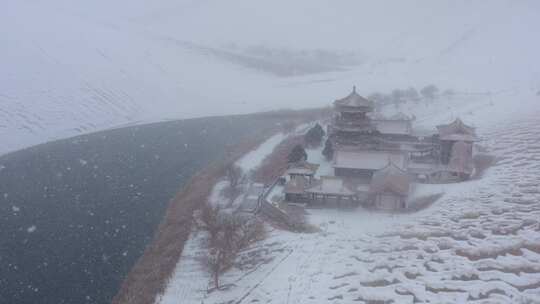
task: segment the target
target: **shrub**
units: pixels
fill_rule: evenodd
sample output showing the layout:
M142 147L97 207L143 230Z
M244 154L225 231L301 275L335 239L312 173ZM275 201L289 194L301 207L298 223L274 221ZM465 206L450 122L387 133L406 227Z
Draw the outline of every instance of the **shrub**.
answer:
M236 198L240 193L240 185L245 181L245 176L241 168L231 162L225 169L225 177L228 183L227 187L224 189L224 193L227 198L229 198L231 204Z
M287 158L287 159L289 163L293 163L307 160L307 154L305 150L302 146L302 145L297 144L299 145L294 146L294 147L289 154Z
M328 138L325 143L325 146L322 152L322 154L327 158L325 159L330 160L333 158L334 150L332 143Z
M406 96L405 91L398 89L394 89L392 92L392 98L394 103L398 103L402 102L404 97Z
M320 145L325 134L325 132L321 126L321 125L317 123L314 127L310 128L308 132L306 133L304 138L307 145L315 147Z
M404 91L404 95L408 100L412 100L414 101L418 100L420 96L418 92L415 88L411 87L410 87Z
M435 99L439 91L439 90L435 85L431 84L432 85L428 85L420 90L420 92L424 98L429 99Z

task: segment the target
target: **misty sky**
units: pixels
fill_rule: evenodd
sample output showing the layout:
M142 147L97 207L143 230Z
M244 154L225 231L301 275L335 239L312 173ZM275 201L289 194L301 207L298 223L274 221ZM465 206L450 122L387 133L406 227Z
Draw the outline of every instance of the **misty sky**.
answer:
M4 123L0 130L0 136L6 137L8 146L21 146L57 137L61 137L127 123L212 115L250 112L288 107L300 108L326 105L347 92L355 83L362 94L411 86L420 87L430 83L463 91L540 91L540 65L536 59L540 46L534 29L540 28L540 3L531 0L465 1L331 1L315 0L285 1L184 1L162 0L156 1L128 0L110 1L27 0L8 2L0 12L0 65L3 71L0 80L0 118Z

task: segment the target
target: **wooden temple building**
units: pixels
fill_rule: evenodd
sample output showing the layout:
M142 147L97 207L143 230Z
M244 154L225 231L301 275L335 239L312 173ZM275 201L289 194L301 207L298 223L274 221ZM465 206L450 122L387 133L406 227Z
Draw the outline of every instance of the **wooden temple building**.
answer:
M472 174L473 168L472 158L473 150L473 144L477 139L474 128L466 125L458 118L450 124L437 126L440 145L440 163L448 166L448 171L461 176L467 177Z
M437 126L437 132L430 136L419 136L414 134L411 119L405 116L401 116L390 119L373 119L370 114L374 111L374 103L358 94L355 88L348 96L334 101L334 114L327 128L327 135L334 149L331 165L333 169L333 176L316 176L319 165L304 162L293 164L286 171L288 179L284 186L285 199L290 202L302 202L310 204L334 202L338 203L345 202L366 205L385 210L396 210L409 208L408 201L415 182L439 183L467 179L473 172L473 144L477 139L474 128L457 119L450 124Z
M384 210L392 210L407 209L408 205L408 197L413 185L411 176L403 169L390 162L386 166L374 173L370 185L369 192L371 200L376 208Z

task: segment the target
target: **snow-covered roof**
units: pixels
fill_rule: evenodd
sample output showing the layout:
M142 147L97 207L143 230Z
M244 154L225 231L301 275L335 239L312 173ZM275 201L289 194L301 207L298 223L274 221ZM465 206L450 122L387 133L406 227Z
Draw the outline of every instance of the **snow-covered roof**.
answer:
M318 164L314 164L304 161L294 163L290 164L288 169L286 170L285 174L290 175L314 175L317 171L319 167L319 165Z
M370 192L375 193L391 192L399 195L404 196L408 195L411 183L411 179L407 173L390 161L385 167L377 171L373 175L372 180L370 186Z
M309 193L325 194L330 195L343 195L350 196L356 193L348 187L341 178L332 176L321 176L321 179L312 186L307 188L305 191Z
M371 101L359 95L356 91L356 87L353 87L353 91L347 96L341 99L335 100L334 105L338 106L356 108L373 108L375 104Z
M374 120L373 122L375 123L377 131L383 134L389 134L410 135L411 133L411 124L410 120Z
M360 169L377 170L383 168L391 161L399 167L403 169L406 167L406 158L405 154L397 152L371 151L350 151L338 150L334 152L333 167L338 168Z
M458 118L450 124L442 125L438 125L437 127L439 134L441 140L458 141L474 141L477 139L475 133L475 128L472 127L465 124Z
M295 177L290 179L285 185L284 189L284 193L293 194L300 194L304 193L304 191L309 184L309 183L308 179L303 176L297 176Z

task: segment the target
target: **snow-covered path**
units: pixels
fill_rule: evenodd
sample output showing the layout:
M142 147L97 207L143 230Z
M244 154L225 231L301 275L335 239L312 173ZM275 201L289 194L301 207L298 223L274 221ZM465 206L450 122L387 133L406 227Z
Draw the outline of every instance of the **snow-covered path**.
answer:
M181 284L176 284L170 287L167 293L159 296L158 302L171 303L200 303L202 300L207 289L210 277L203 275L205 271L200 259L200 257L204 255L202 242L204 241L202 233L195 230L191 234L184 247L182 256L170 281L184 282Z

